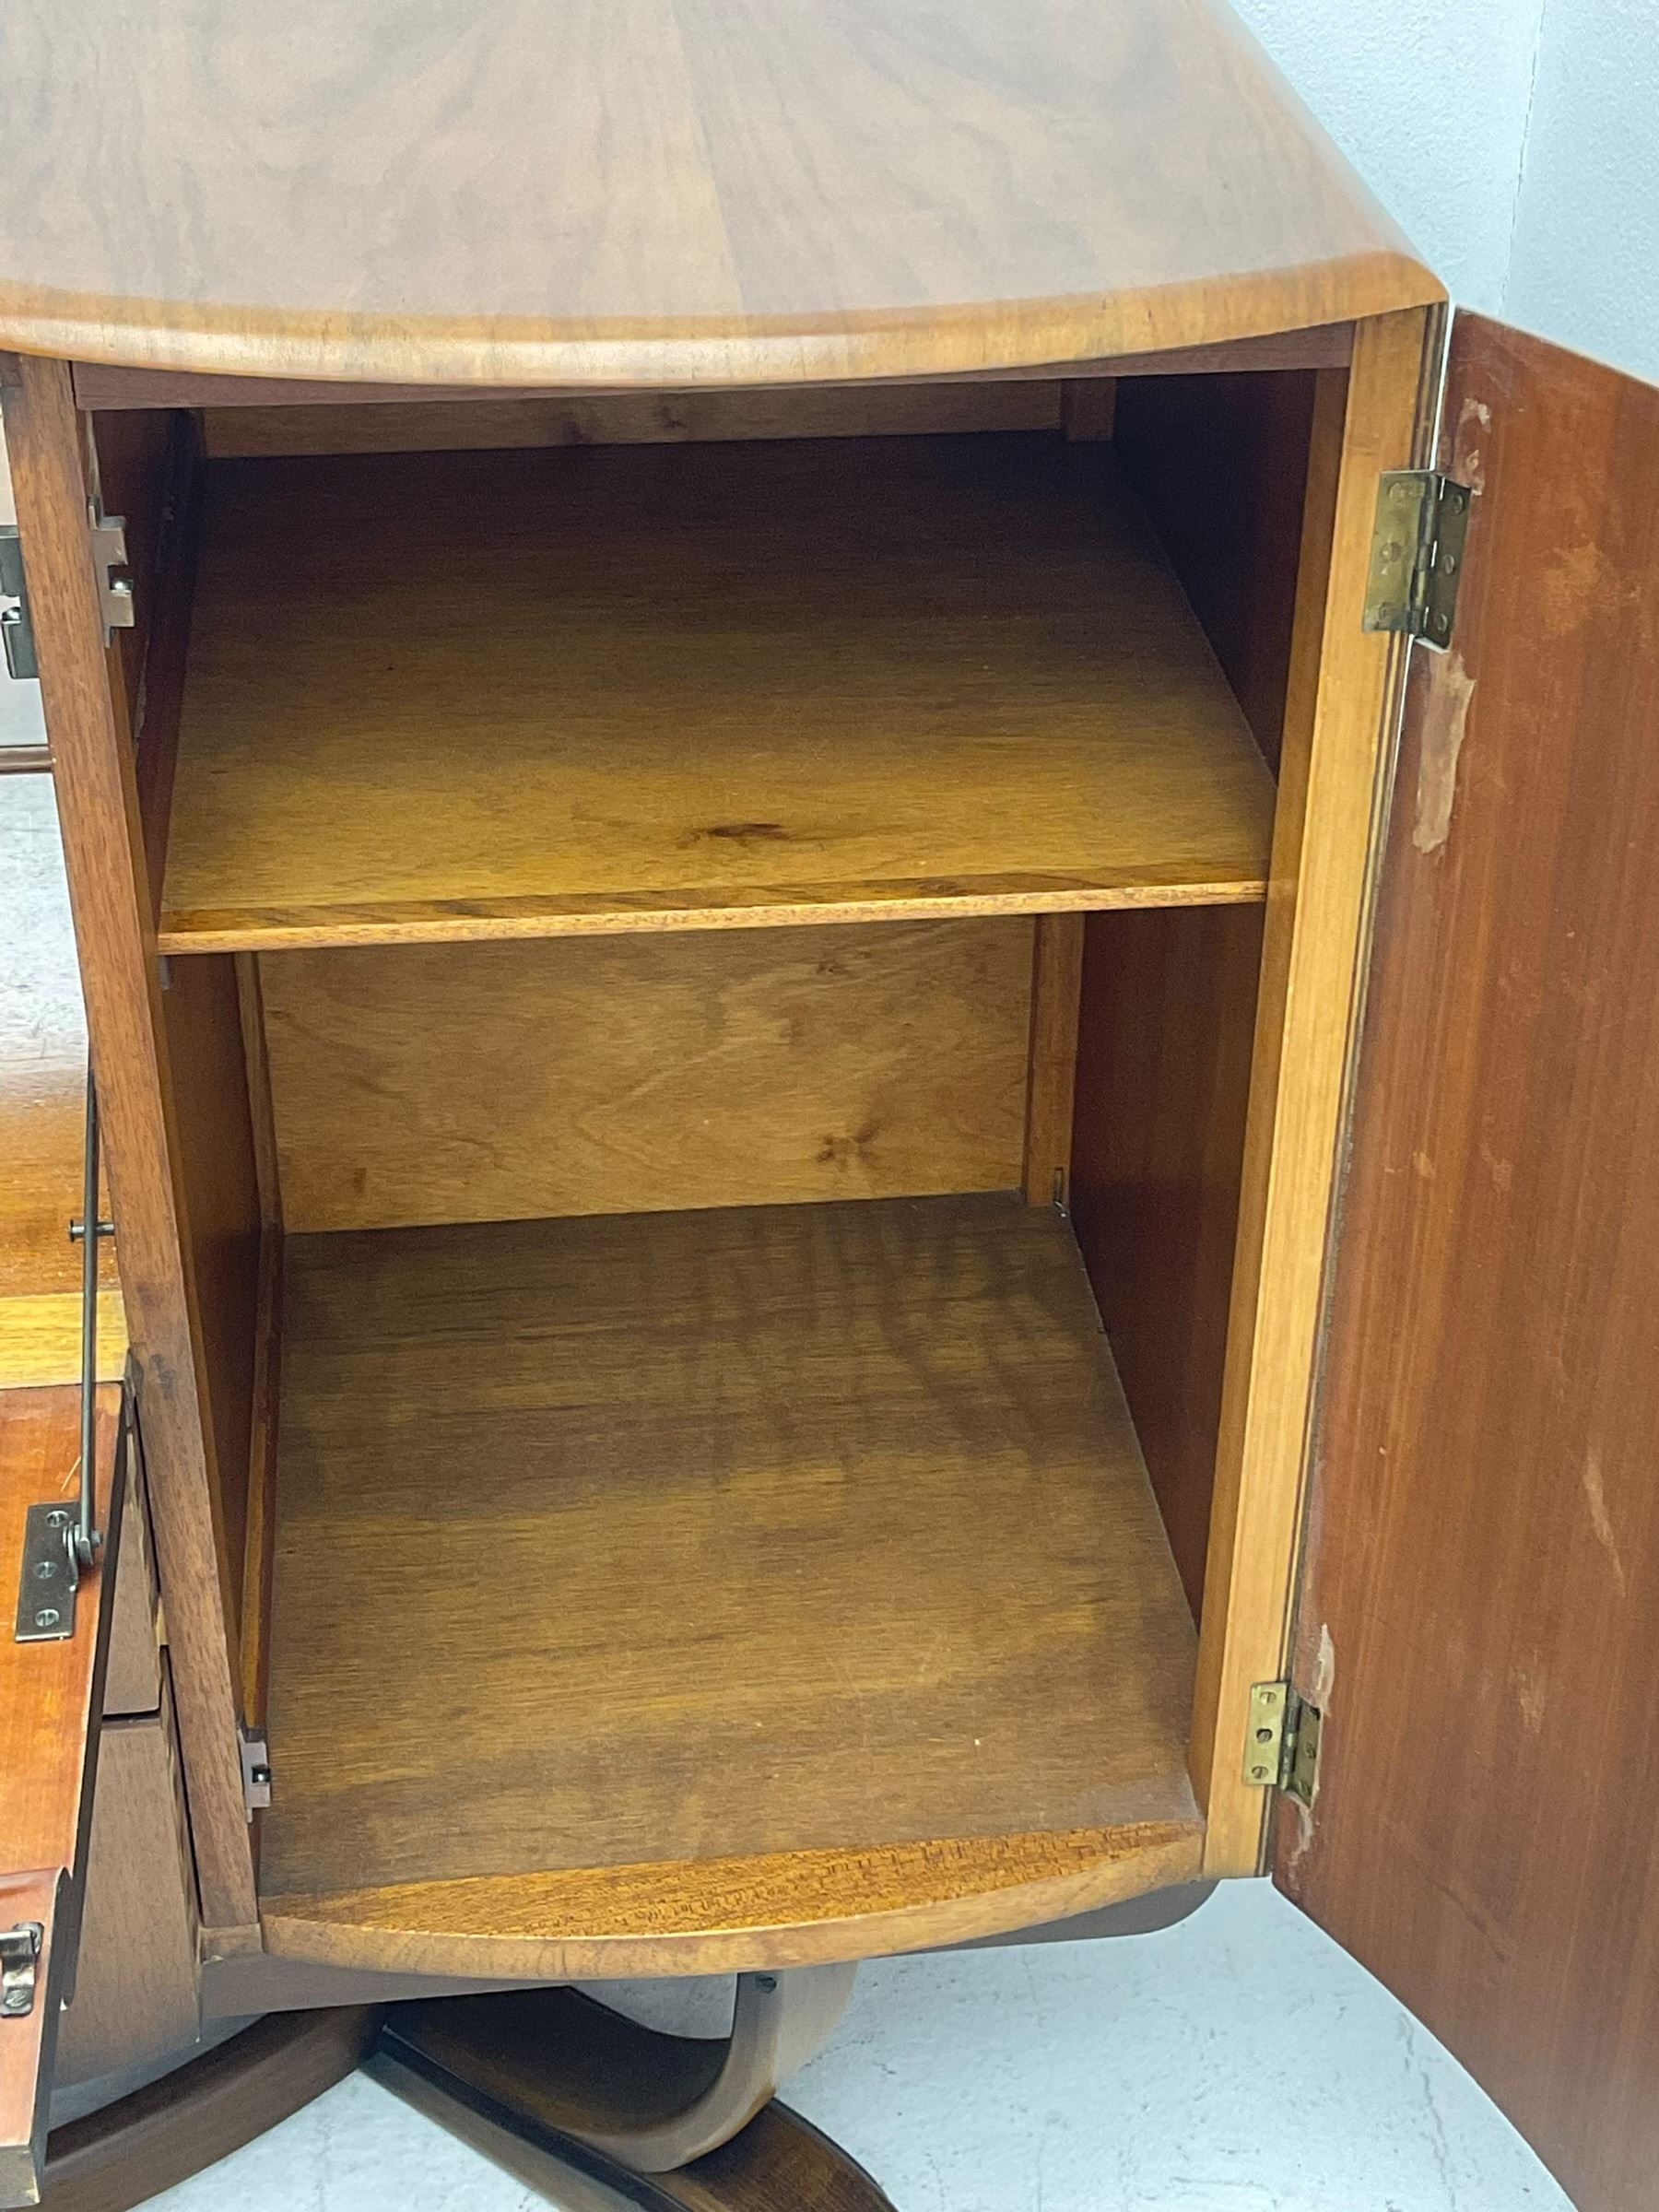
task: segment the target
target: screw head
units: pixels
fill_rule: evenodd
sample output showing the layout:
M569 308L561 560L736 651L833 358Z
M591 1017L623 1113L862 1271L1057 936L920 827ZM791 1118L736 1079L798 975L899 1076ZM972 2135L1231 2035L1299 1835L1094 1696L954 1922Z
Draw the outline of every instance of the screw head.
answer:
M56 1562L49 1559L35 1561L32 1571L36 1579L48 1580L55 1578L58 1569Z
M18 2013L26 2011L30 2008L31 1997L26 1990L15 1989L5 1993L3 2009L9 2013Z
M37 1629L49 1630L59 1625L61 1616L59 1611L53 1607L43 1607L37 1611L34 1618L34 1624Z
M53 1529L62 1529L69 1524L71 1517L68 1509L53 1509L45 1517L46 1525Z

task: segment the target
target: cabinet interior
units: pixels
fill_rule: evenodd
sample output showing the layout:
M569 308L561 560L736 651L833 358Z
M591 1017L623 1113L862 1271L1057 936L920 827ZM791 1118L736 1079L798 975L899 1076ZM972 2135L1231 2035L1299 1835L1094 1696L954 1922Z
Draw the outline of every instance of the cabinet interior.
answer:
M603 1928L642 1883L674 1925L799 1926L1118 1866L1116 1895L1194 1874L1204 1830L1188 1751L1312 407L1312 371L836 390L137 411L93 416L106 508L124 511L155 621L124 645L160 948L178 1149L247 1703L279 1780L259 1843L267 1936L453 1924L502 1936Z

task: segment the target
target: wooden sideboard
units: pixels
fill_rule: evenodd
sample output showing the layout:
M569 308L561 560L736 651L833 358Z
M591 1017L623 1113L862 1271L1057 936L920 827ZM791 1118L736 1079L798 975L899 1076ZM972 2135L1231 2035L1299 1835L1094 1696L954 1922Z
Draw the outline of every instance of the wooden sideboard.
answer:
M335 37L167 4L140 22L25 4L0 24L0 371L25 577L105 1144L134 1424L147 1493L127 1532L149 1537L166 1657L141 1756L89 1668L75 1744L182 1794L187 1928L208 2014L483 1983L814 1966L1005 1932L1203 1879L1267 1871L1452 2043L1592 2212L1642 2204L1659 2138L1640 2086L1659 2050L1659 1901L1642 1853L1653 1800L1637 1750L1659 1590L1645 1327L1659 1243L1645 1234L1656 658L1653 392L1482 319L1460 315L1230 17L1211 0L794 6L656 0L617 13L500 0L441 27L379 0ZM62 1131L28 1173L72 1210L78 1159ZM43 1646L17 1646L0 1677L25 1730ZM46 1867L77 1897L88 1847L71 1820Z

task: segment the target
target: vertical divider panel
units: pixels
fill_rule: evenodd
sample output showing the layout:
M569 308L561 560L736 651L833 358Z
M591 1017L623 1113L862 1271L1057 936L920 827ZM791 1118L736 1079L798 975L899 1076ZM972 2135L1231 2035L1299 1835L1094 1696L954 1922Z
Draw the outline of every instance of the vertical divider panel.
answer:
M1024 1193L1030 1205L1068 1205L1086 916L1064 913L1038 917L1035 926L1024 1171Z
M1363 631L1361 613L1380 472L1410 464L1426 449L1428 399L1441 324L1436 311L1406 310L1359 324L1349 371L1322 371L1316 398L1291 669L1268 900L1192 1744L1193 1779L1207 1818L1206 1874L1254 1873L1262 1863L1267 1793L1244 1783L1241 1766L1251 1686L1282 1673L1300 1518L1324 1275L1382 801L1405 657L1399 640Z
M101 643L101 612L88 533L88 483L67 364L57 360L0 356L6 426L88 1015L100 1091L124 1293L135 1363L205 1922L234 1941L258 1941L253 1865L241 1786L230 1626L235 1615L204 1353L133 756L118 661Z
M255 1326L253 1396L241 1610L241 1684L244 1713L251 1725L264 1726L268 1678L280 1362L284 1235L280 1183L259 963L254 955L238 954L234 959L261 1218Z

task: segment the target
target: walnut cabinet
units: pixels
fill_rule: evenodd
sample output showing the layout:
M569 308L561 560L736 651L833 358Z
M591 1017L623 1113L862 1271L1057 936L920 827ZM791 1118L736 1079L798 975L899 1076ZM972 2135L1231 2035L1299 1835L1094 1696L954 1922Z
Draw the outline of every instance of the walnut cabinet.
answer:
M226 10L9 10L0 35L0 385L18 512L13 649L38 672L106 1151L129 1381L103 1397L143 1450L116 1581L144 1542L156 1834L186 1839L182 1930L210 2014L415 1987L808 1965L1003 1933L1205 1879L1269 1873L1465 2058L1591 2212L1641 2205L1658 2151L1659 1912L1648 1717L1659 1581L1651 1342L1659 669L1659 394L1444 302L1442 292L1226 13L1204 0L940 8L652 0L622 13L500 0L415 39L386 0L324 48ZM18 1644L0 1663L0 1799L49 1742L58 1795L0 1856L68 1973L103 1690L89 1653ZM6 1547L74 1432L46 1356L7 1376ZM18 2198L49 2037L0 2024L0 2086Z

